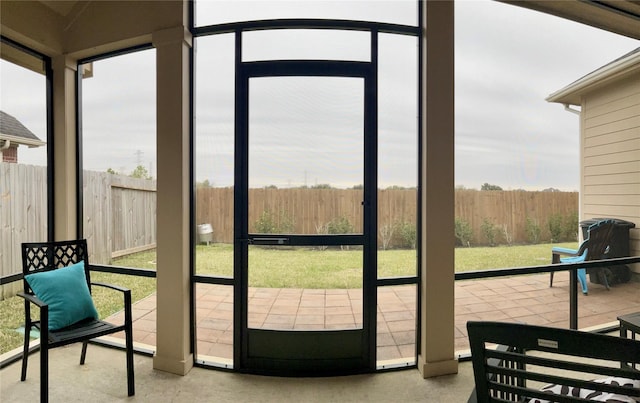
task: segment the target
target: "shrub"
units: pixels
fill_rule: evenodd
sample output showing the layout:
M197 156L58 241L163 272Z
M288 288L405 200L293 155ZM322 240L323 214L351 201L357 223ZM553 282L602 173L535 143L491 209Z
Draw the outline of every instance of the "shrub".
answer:
M513 243L513 236L510 232L507 224L502 224L502 234L504 239L508 246L511 246Z
M328 234L346 234L355 232L353 225L349 222L348 218L344 216L340 216L333 219L327 224L327 228Z
M533 219L529 217L526 217L525 229L529 243L536 244L540 243L541 229L538 223L537 219Z
M295 223L292 217L283 209L280 210L279 214L274 213L267 209L263 211L261 215L254 224L256 232L261 233L293 233L295 229Z
M461 218L456 217L454 223L455 227L454 232L455 230L455 235L458 245L470 247L470 243L473 238L473 231L470 224L465 220Z
M277 224L274 216L272 212L268 210L264 210L254 224L255 229L257 233L276 233Z
M561 242L563 234L565 232L562 215L558 214L552 214L548 219L548 227L551 237L551 242L554 243Z
M391 242L393 238L394 232L394 225L386 224L381 226L379 230L382 243L382 250L386 250L391 246Z
M399 241L399 246L405 248L416 249L417 232L415 223L404 221L400 221L395 224L396 230L398 234L400 242Z
M490 246L495 246L496 244L496 235L497 231L496 226L488 219L486 217L481 225L481 229Z
M578 241L579 237L579 218L577 212L573 212L565 216L564 225L564 239L567 241Z

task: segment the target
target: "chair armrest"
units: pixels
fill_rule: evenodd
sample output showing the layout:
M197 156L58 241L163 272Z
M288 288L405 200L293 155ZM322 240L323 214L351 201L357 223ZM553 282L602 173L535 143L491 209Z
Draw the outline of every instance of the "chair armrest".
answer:
M47 307L49 306L46 304L35 296L35 295L22 292L18 292L16 295L25 299L25 300L30 302L34 304L40 308Z
M130 294L130 289L116 285L111 284L107 283L97 282L91 282L91 285L93 285L107 288L111 289L125 293L129 292Z
M554 254L563 255L574 256L578 256L578 250L566 248L558 247L553 247L552 249L552 253Z
M125 318L125 323L131 323L132 317L132 297L130 289L115 285L107 283L97 282L91 282L92 285L106 288L121 292L123 294Z

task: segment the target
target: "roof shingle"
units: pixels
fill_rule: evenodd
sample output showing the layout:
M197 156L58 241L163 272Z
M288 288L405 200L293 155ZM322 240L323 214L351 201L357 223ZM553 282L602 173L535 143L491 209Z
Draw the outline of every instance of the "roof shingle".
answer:
M27 128L17 119L11 115L0 110L0 135L6 135L11 136L18 137L31 140L41 141L38 137Z

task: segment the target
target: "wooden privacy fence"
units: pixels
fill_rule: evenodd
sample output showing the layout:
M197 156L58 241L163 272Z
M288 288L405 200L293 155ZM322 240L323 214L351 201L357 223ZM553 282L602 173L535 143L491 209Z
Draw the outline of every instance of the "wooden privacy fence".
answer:
M5 163L0 163L0 277L22 272L22 263L20 245L24 242L31 242L46 241L47 235L47 200L46 193L47 173L45 168L21 164ZM13 295L17 292L22 290L23 282L16 282L2 286L0 300Z
M83 224L84 236L87 240L91 263L110 264L112 258L156 247L156 181L98 172L83 171Z
M556 214L565 219L572 215L578 216L578 192L546 192L455 190L455 216L468 222L472 228L473 234L472 246L486 245L487 241L482 230L482 224L486 220L495 225L498 232L498 239L503 243L505 229L511 238L513 243L529 243L529 238L526 231L527 217L533 223L539 225L541 231L540 242L551 242L551 236L548 227L549 218ZM574 231L578 232L577 226Z
M547 222L552 215L569 216L578 212L578 192L479 191L475 190L456 190L455 216L469 223L473 236L472 246L488 244L481 227L485 219L495 225L499 240L506 230L513 243L528 243L526 228L527 217L541 228L541 241L550 240ZM276 221L286 220L293 223L297 234L314 234L320 232L323 225L338 217L345 217L355 229L362 229L362 190L348 189L284 189L266 188L249 190L249 221L250 231L255 231L255 225L265 211L270 213ZM196 220L198 224L212 224L215 242L230 243L233 239L233 188L201 188L197 190L196 209ZM378 191L378 228L416 222L416 189L389 189ZM383 241L379 231L379 245Z
M83 217L84 237L88 239L91 263L110 265L112 258L156 247L156 181L89 171L83 171ZM472 245L486 244L481 227L484 220L490 220L500 231L505 227L514 243L527 243L526 222L527 216L542 228L541 241L549 241L547 222L552 215L571 215L578 211L578 193L556 192L491 191L456 190L455 216L469 223L473 234ZM46 168L21 164L0 163L0 277L21 272L20 243L46 240L47 222ZM282 189L266 188L249 190L249 215L250 231L256 231L256 221L266 218L264 212L270 212L275 225L284 226L283 220L299 234L313 234L326 232L328 222L343 217L356 231L362 228L362 189ZM196 224L211 224L214 242L233 242L233 188L198 188L196 192ZM378 191L378 224L380 229L396 228L397 224L416 225L416 189L387 189ZM3 286L3 295L14 292L21 287L21 282ZM378 234L379 245L383 244L382 230Z
M97 172L83 171L83 221L84 235L87 239L91 262L98 264L110 264L112 258L134 252L155 247L156 239L156 185L155 181ZM20 244L24 242L47 241L47 173L45 167L20 164L0 163L0 277L22 272ZM21 281L2 286L1 299L13 295L23 287Z

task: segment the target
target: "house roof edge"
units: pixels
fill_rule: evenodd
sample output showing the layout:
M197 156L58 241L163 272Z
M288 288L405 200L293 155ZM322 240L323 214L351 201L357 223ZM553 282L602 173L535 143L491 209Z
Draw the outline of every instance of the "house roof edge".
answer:
M581 105L581 95L614 80L640 69L640 47L588 74L559 90L549 95L545 101L566 104L577 105Z

